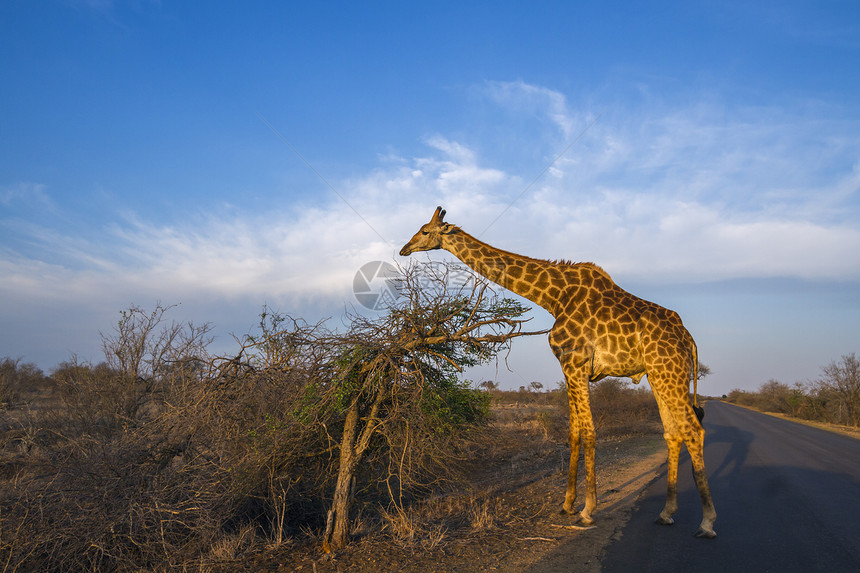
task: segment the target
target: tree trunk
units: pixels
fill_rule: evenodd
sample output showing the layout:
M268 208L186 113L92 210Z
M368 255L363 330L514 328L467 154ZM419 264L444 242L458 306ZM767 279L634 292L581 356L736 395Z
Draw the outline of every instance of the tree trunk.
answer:
M356 439L359 417L359 402L357 398L348 409L341 442L338 477L336 482L331 510L328 512L326 528L323 540L323 548L327 553L344 547L348 543L349 528L350 488L357 463Z
M347 411L341 443L338 476L335 488L331 510L328 512L326 528L323 538L323 549L328 552L342 548L347 544L349 532L349 513L352 503L351 488L354 482L354 476L359 463L370 445L371 439L379 427L378 412L385 395L384 391L377 391L369 413L364 417L364 426L360 428L360 397L356 397Z

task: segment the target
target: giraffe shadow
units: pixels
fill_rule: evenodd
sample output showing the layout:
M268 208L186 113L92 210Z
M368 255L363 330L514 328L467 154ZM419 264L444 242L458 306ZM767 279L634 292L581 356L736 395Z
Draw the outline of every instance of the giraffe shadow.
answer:
M860 481L855 474L787 465L762 465L757 452L748 455L746 466L735 463L720 464L711 483L717 506L717 539L707 542L693 538L692 533L700 516L696 503L697 494L691 477L679 475L679 509L673 527L653 526L652 519L664 501L663 493L651 487L638 499L631 518L618 539L614 539L601 556L601 571L612 573L624 571L696 571L702 573L732 571L778 571L788 573L818 571L853 571L860 562L860 549L856 537L860 516L855 509L860 503Z
M720 464L715 468L707 467L710 480L734 480L738 478L749 456L750 447L755 437L751 432L745 431L733 426L712 424L707 424L706 445L706 466L707 458L720 459Z

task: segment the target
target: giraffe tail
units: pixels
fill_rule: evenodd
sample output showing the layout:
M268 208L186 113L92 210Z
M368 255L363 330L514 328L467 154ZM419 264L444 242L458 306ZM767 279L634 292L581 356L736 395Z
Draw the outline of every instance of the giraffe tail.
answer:
M704 409L698 405L697 385L698 383L698 362L697 347L695 342L690 336L691 350L692 371L693 389L693 410L700 423L704 417Z

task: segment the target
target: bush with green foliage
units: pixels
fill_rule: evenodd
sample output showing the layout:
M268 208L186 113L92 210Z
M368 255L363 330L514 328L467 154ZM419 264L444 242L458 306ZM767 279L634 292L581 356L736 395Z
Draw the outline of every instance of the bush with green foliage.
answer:
M135 306L123 312L114 332L104 337L106 363L94 365L76 360L60 365L53 374L55 390L31 421L40 445L29 454L4 453L4 467L15 467L15 480L5 480L0 488L0 561L11 570L146 570L180 568L233 558L254 538L265 537L272 546L315 531L331 549L348 542L352 502L362 500L366 508L401 511L406 503L452 476L474 433L487 421L488 396L459 379L460 369L491 358L522 331L524 306L494 296L482 282L467 290L452 291L444 276L419 276L420 267L406 270L397 304L375 317L353 316L345 333L265 309L258 328L240 341L239 352L230 356L210 356L208 327L166 322L167 306L148 313Z

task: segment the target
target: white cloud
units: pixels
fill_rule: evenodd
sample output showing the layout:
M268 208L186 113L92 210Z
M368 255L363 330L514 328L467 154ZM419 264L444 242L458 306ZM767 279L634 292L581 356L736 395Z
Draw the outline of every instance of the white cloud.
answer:
M437 200L453 207L474 203L482 188L493 188L507 176L501 171L479 166L472 151L456 142L436 136L427 141L432 149L441 153L410 159L409 164L375 169L362 178L337 184L361 216L334 196L319 206L298 211L204 213L167 224L127 215L87 238L67 235L36 224L15 222L16 231L41 249L39 258L30 258L7 247L1 254L0 291L23 294L35 298L78 303L86 299L123 305L130 300L184 300L195 297L266 300L292 306L312 302L335 304L350 303L353 275L362 264L374 260L391 260L404 242L430 214Z
M513 199L512 208L482 237L500 247L540 257L596 260L613 273L637 280L680 282L757 277L788 277L823 280L860 280L860 178L857 165L860 144L849 136L858 128L840 118L828 120L783 110L730 109L711 103L655 115L636 124L617 116L601 123L555 165L544 179L518 199L520 191L487 190L478 223L449 208L449 219L476 233Z
M218 298L338 304L349 300L353 274L364 262L390 259L440 203L449 211L448 219L477 235L503 213L481 238L499 247L537 257L595 261L626 280L682 282L744 277L789 277L857 280L860 276L860 231L857 226L860 147L829 127L767 114L742 113L734 120L726 110L699 105L634 123L622 117L604 119L533 187L523 194L529 180L499 168L468 146L439 134L426 138L427 154L413 158L392 157L357 177L334 184L363 218L334 196L304 211L206 213L170 224L127 218L110 225L96 238L65 236L31 224L18 227L49 254L40 260L6 249L1 256L0 291L57 299L174 300L201 295ZM541 107L560 127L572 125L564 96L552 90L518 83L489 83L490 98L528 113ZM11 202L25 196L48 202L43 185L25 184L0 189L0 201Z
M563 133L565 139L571 138L577 120L570 112L565 95L557 91L545 87L533 85L519 80L512 82L491 81L486 83L485 89L490 98L501 107L518 114L526 114L548 119L552 123Z
M560 222L534 235L529 246L535 254L545 252L543 256L592 260L602 265L612 274L631 280L665 283L682 283L738 278L789 277L817 280L860 279L860 229L844 225L824 225L802 220L780 220L763 214L756 218L734 217L714 206L668 198L616 194L568 208L554 206L554 218ZM543 216L539 208L523 209L520 216L536 229Z
M41 183L27 182L21 182L7 186L0 186L0 204L7 207L22 204L31 206L36 204L53 209L53 203L47 193L47 186Z
M229 333L246 331L263 302L310 319L336 316L354 302L351 291L354 274L365 262L396 259L396 252L441 203L448 211L448 220L500 248L536 257L594 261L605 267L623 287L635 282L661 285L743 278L785 277L819 281L860 282L860 140L852 136L858 128L843 119L815 120L785 112L727 109L711 104L635 118L621 110L610 111L532 186L528 186L545 163L524 174L491 157L493 141L469 145L440 133L425 138L426 151L408 158L393 152L364 172L332 184L362 216L330 193L298 211L294 202L261 214L224 206L170 222L125 216L100 229L72 227L74 221L53 204L44 185L25 183L0 188L0 205L6 206L0 224L7 240L0 249L0 310L6 331L0 338L5 353L20 354L50 367L74 352L95 360L99 354L98 330L108 330L118 311L132 303L151 307L157 301L180 303L188 319L214 321L223 347L231 351ZM513 83L492 97L525 115L541 113L561 129L570 114L565 100L549 91ZM559 370L542 340L524 343L518 368L530 379L554 380ZM524 135L521 145L540 150L532 157L555 157L558 135L541 130ZM39 217L26 218L30 205L40 209ZM412 257L451 258L440 252ZM33 348L44 348L45 356L33 355ZM549 317L537 311L537 323ZM48 325L33 329L34 320Z
M418 158L414 160L421 173L430 177L429 185L436 191L444 194L477 193L493 188L503 182L507 176L504 172L497 169L479 166L474 152L461 144L437 135L426 140L429 146L443 153L444 157L428 157Z

